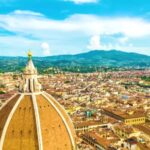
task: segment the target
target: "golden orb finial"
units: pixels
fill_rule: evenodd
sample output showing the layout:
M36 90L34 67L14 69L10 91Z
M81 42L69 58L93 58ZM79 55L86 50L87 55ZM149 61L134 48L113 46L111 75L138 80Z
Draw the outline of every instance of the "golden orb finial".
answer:
M28 52L28 55L29 61L32 57L32 53L30 49Z

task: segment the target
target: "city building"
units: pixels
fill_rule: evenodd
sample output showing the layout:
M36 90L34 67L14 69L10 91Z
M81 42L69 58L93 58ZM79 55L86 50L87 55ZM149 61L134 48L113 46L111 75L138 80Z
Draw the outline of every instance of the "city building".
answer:
M116 119L121 121L128 125L134 125L141 124L145 123L145 119L146 119L144 112L138 111L134 111L130 110L128 113L128 111L116 110L118 109L105 108L104 111L105 114Z

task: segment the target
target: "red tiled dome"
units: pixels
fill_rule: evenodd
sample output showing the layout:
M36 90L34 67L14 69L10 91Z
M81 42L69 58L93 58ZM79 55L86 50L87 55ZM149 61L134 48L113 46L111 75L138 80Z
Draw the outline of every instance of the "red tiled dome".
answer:
M1 108L0 113L0 149L5 150L74 150L76 146L75 145L75 134L73 125L69 117L63 108L52 96L45 92L37 90L39 91L32 91L26 92L28 90L26 87L25 92L23 92L13 96L4 107ZM36 75L34 73L34 79L37 83L36 84L39 86L39 84L37 81ZM28 74L28 79L32 78L33 76ZM34 68L34 66L31 67ZM31 61L33 60L28 60ZM35 82L33 85L34 86Z

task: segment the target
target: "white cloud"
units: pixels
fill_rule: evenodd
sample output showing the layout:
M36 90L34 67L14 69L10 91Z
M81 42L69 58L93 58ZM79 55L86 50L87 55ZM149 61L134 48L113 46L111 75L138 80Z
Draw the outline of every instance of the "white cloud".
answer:
M40 13L39 13L27 10L16 10L11 14L14 15L25 15L38 16L44 16Z
M118 39L119 43L124 44L126 44L128 42L129 38L125 36L123 37L122 37Z
M88 49L93 50L101 49L100 36L96 35L91 37L89 45L87 47Z
M74 2L76 4L91 3L97 3L99 1L97 0L64 0L67 1Z
M96 48L94 47L106 49L117 48L129 48L128 44L133 42L129 41L134 38L134 42L138 38L144 38L150 36L150 22L144 20L140 18L132 17L102 17L94 15L76 14L72 15L67 18L63 20L55 20L47 17L39 13L26 10L22 11L23 10L17 10L8 14L0 14L0 28L5 30L17 34L16 38L21 37L28 42L21 44L24 46L29 46L28 41L38 44L35 46L41 46L41 41L50 41L52 50L55 44L59 50L60 49L65 52L65 49L68 45L68 49L80 49L81 45L80 44L83 40L85 48L88 37L92 37L88 47L90 49ZM104 34L110 36L118 33L124 35L119 39L117 43L110 43L104 44L100 41ZM132 50L136 51L135 48L141 49L145 49L145 53L150 54L150 52L146 51L149 47L144 47L142 46L138 48L138 46L133 44ZM49 49L46 53L48 54L53 52ZM12 43L10 39L6 44ZM37 41L33 41L32 37L38 40ZM82 50L83 48L83 42L82 44ZM57 53L61 53L61 51ZM3 39L3 37L0 38ZM74 53L76 52L71 52Z
M95 35L91 37L89 43L90 44L86 47L90 50L107 50L116 49L120 48L120 45L116 44L116 45L111 43L103 44L101 40L100 35Z
M0 55L6 55L17 56L15 55L20 56L26 56L27 54L28 49L32 49L30 50L32 51L34 56L38 56L39 54L38 52L42 53L39 48L39 46L41 43L40 41L29 39L21 36L13 35L9 35L7 36L0 36Z
M9 14L4 15L0 15L0 27L5 29L9 31L15 32L23 34L30 34L38 36L45 35L52 32L52 31L64 33L62 32L80 32L81 34L90 35L103 34L110 35L118 33L121 33L127 37L140 37L150 35L150 23L143 20L139 18L129 18L113 17L115 18L99 17L94 15L90 15L76 14L69 17L63 20L54 20L47 18L41 14L29 11L22 11L18 10L14 12ZM24 15L27 14L29 15Z
M136 47L131 43L126 43L128 42L128 38L126 37L122 37L115 40L118 42L112 43L108 43L110 42L104 43L103 43L100 37L100 35L93 35L95 36L91 36L89 43L87 46L88 49L91 50L112 50L112 49L125 51L130 52L136 52L146 54L150 55L149 54L148 52L149 48L145 47L140 47L142 48ZM123 45L126 44L125 46Z
M51 50L49 44L47 42L43 42L41 45L42 51L43 49L43 53L46 57L47 56L51 55Z

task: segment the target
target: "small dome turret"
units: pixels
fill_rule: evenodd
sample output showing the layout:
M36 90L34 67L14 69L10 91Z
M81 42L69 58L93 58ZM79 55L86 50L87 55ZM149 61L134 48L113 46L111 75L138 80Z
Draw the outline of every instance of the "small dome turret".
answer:
M28 53L28 62L23 73L22 77L23 79L20 85L19 90L21 92L30 92L28 93L36 92L40 92L42 88L41 84L38 82L37 77L37 70L34 65L32 61L32 54L30 50Z

